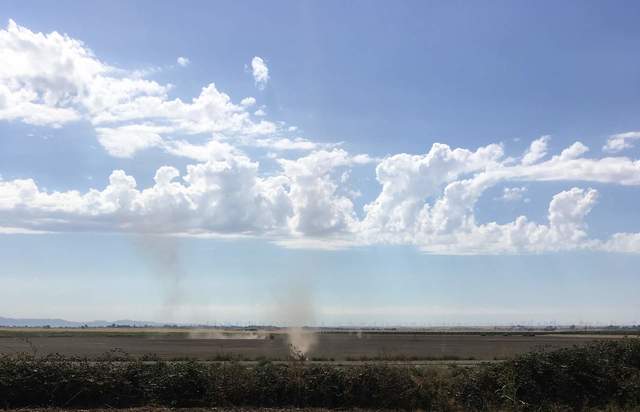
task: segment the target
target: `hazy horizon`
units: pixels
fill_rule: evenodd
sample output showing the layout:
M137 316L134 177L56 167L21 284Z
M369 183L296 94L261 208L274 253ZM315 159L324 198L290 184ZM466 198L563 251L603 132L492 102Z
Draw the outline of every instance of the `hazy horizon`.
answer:
M40 328L44 327L59 328L79 328L83 327L96 328L107 328L113 325L117 327L156 328L165 326L183 328L242 328L263 327L290 328L289 324L276 321L263 323L248 321L215 323L207 322L172 322L154 321L139 319L93 319L89 320L53 318L14 318L0 316L0 327L27 327ZM304 328L375 329L387 329L391 328L436 330L441 329L456 329L525 328L534 329L555 328L563 330L577 329L635 328L640 326L632 323L591 323L587 322L579 323L560 323L556 321L538 322L481 324L447 323L436 323L430 324L408 323L403 324L379 322L368 323L346 323L338 324L316 323L299 326Z

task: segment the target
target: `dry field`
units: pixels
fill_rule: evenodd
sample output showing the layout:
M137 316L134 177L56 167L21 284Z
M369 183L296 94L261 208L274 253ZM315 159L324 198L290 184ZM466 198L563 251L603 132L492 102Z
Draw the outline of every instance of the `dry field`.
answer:
M136 357L153 354L167 360L191 358L202 360L222 360L230 357L240 360L271 359L287 359L289 352L287 336L282 330L274 331L243 332L206 329L131 329L127 328L105 329L23 329L9 328L0 330L0 353L35 352L39 355L58 353L63 355L94 358L114 350L119 350ZM563 334L553 333L520 334L482 333L432 333L410 332L398 333L342 332L323 332L315 335L316 342L308 354L310 360L327 361L356 361L377 359L390 361L485 360L505 359L541 347L552 349L584 344L597 340L621 339L624 335Z

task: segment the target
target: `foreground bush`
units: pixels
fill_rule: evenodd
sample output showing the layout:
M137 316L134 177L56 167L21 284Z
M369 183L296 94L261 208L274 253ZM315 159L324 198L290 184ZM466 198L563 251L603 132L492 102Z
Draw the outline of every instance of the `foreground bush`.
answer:
M581 410L593 408L615 407L627 410L640 407L640 339L625 339L620 341L603 342L581 347L561 349L549 352L537 351L521 355L512 360L499 364L486 366L473 370L466 371L456 379L458 402L467 409L483 410L500 408L521 409L558 409Z
M610 406L628 409L640 406L640 339L626 339L618 342L609 342L549 352L539 351L523 355L507 362L468 369L458 368L443 371L373 364L344 368L329 365L307 366L301 363L276 364L265 362L249 367L236 363L163 362L159 361L146 362L108 358L100 362L73 360L58 356L38 358L28 355L0 358L0 407L127 407L147 405L160 405L182 407L213 406L257 406L264 407L291 406L304 407L448 410L541 410L577 410Z

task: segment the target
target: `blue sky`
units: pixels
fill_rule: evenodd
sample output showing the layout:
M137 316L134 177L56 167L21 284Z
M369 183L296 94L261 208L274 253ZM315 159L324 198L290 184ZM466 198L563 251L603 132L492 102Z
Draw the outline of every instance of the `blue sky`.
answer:
M633 2L305 2L195 2L186 7L168 2L31 3L9 1L0 8L0 135L0 315L18 317L61 317L77 320L128 318L193 322L289 322L292 302L305 301L311 315L302 322L322 324L365 324L626 323L639 323L640 212L637 206L640 181L640 73L638 4Z

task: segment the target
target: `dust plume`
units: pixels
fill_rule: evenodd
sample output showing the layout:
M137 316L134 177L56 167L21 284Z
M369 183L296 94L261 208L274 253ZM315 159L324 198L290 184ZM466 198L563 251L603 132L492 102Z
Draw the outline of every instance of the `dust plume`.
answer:
M290 355L295 359L300 360L306 360L309 352L317 343L317 336L313 331L299 327L287 327L287 333L290 351Z
M306 327L315 323L315 311L313 302L312 289L306 279L296 278L289 281L288 286L282 289L276 307L276 319L287 327L286 331L290 350L290 355L296 359L303 360L307 358L309 352L317 343L317 337L315 333Z
M170 236L154 235L142 235L134 238L134 243L141 256L143 257L149 266L153 275L159 281L163 294L163 299L162 308L159 318L173 321L175 316L175 310L180 304L184 302L185 295L181 282L184 272L180 256L180 246L179 239Z
M188 339L201 339L224 340L230 339L237 340L265 340L270 335L265 331L249 331L251 332L237 331L232 332L217 330L191 330L188 335Z

